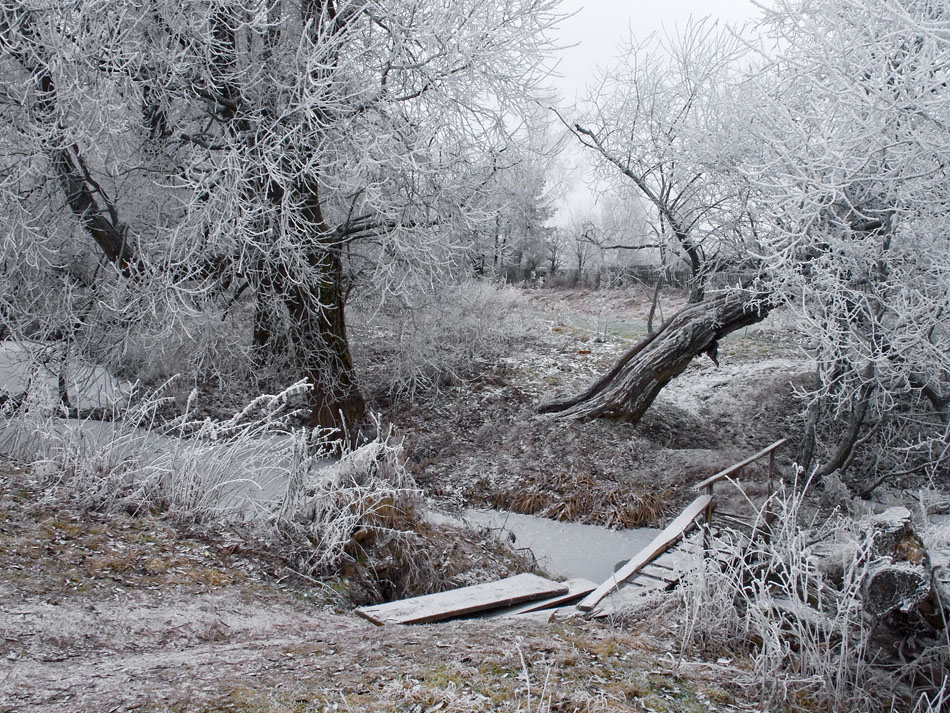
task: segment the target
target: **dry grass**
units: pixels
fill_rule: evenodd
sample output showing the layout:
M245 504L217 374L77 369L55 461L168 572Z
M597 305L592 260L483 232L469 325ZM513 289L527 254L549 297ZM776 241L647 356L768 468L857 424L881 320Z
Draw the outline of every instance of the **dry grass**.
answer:
M351 313L359 315L353 333L355 360L363 382L370 392L397 401L407 402L425 393L431 396L446 387L478 374L484 367L508 355L528 334L527 300L521 291L508 285L480 280L470 280L446 285L435 291L418 291L400 301L391 298L380 306L373 304L373 295L364 296L351 307Z
M653 525L661 515L669 499L656 490L627 484L598 480L590 476L571 477L563 474L533 475L524 482L501 491L490 493L488 501L494 508L508 510L522 514L533 514L561 521L582 522L620 529Z
M530 569L531 564L490 537L451 528L435 528L425 521L420 493L405 468L401 445L380 427L376 439L333 460L340 447L314 432L294 429L290 405L302 384L274 396L260 396L225 422L191 418L189 407L175 422L163 422L156 416L164 401L160 394L148 395L110 423L60 420L55 409L41 403L28 404L6 424L6 446L27 463L51 501L68 501L81 512L155 514L178 527L196 527L212 538L222 538L262 552L302 578L346 581L341 588L356 603L377 602L505 576Z
M908 657L897 660L887 654L888 642L881 621L867 614L864 594L869 575L883 560L875 550L874 532L859 522L836 513L826 518L806 517L804 508L806 488L795 485L780 490L760 511L758 525L766 528L770 536L752 541L728 530L712 540L713 547L732 558L726 567L717 558L704 558L700 547L695 548L695 564L675 605L685 607L681 656L728 657L748 661L748 668L735 670L735 681L768 704L792 704L806 710L881 711L909 708L922 689L944 697L941 678L950 662L950 641L937 631L932 642L921 633L915 646L900 645ZM836 554L833 560L821 558L818 546Z
M701 676L677 677L665 643L593 622L545 623L490 619L414 627L375 627L325 606L341 604L332 588L289 577L280 563L247 551L247 542L202 538L200 527L191 538L159 516L80 512L67 501L52 501L29 473L0 472L0 588L6 601L0 612L0 710L136 710L175 713L228 710L249 713L327 711L492 713L499 711L530 713L640 713L649 710L683 713L731 709L714 702L727 700L719 681Z

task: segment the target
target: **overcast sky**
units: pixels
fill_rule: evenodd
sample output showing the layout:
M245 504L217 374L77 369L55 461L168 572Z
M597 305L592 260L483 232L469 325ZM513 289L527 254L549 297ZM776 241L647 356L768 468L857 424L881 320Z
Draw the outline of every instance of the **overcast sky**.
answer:
M576 92L581 92L595 67L609 65L618 52L618 45L631 31L636 39L644 39L652 33L673 32L676 28L684 26L691 16L698 18L709 16L725 23L740 24L757 16L759 11L749 0L562 0L561 8L572 16L562 22L557 40L561 46L575 45L562 50L562 59L557 71L564 76L553 81L565 100L572 101Z
M573 14L561 23L556 40L563 48L557 72L561 77L552 77L551 86L561 95L563 103L570 104L580 95L597 67L609 66L617 55L620 43L631 34L639 41L654 33L672 33L684 26L691 16L697 19L709 16L725 24L739 25L758 16L759 10L748 0L562 0L561 7L564 12ZM586 184L585 154L572 150L570 162L579 162L565 204L554 221L563 226L570 222L570 213L582 211L596 200Z

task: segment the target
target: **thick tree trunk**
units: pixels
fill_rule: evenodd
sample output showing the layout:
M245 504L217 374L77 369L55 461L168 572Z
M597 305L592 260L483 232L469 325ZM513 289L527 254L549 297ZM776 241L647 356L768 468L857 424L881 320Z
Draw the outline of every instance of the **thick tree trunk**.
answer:
M264 366L274 359L291 362L299 375L311 384L308 399L311 411L308 421L310 426L338 431L338 435L353 443L359 432L359 426L365 414L365 403L358 387L346 332L343 266L338 245L327 237L330 233L323 216L318 187L315 182L300 182L292 188L300 204L301 218L312 234L298 237L308 242L305 274L288 274L286 264L262 262L258 267L257 298L253 336L259 359ZM279 208L284 198L283 190L275 186L267 187L268 198Z
M741 328L762 321L774 306L765 293L735 292L700 302L689 304L662 326L659 331L637 344L605 375L576 397L542 404L538 409L540 413L552 413L574 418L617 417L637 422L652 404L659 393L672 379L683 372L694 357L705 353L715 361L719 339Z
M308 420L309 426L335 430L351 442L356 435L365 412L365 404L357 385L346 330L342 264L337 253L329 249L310 255L310 280L300 281L285 276L280 265L264 269L258 289L253 336L258 360L263 369L277 361L292 366L298 375L311 383L308 398L311 411Z
M287 300L292 330L296 339L303 376L311 382L310 400L311 412L309 423L312 427L337 429L340 435L351 441L356 437L359 424L365 413L365 403L357 384L346 329L344 303L343 267L338 245L323 242L329 234L322 211L319 190L315 180L296 187L303 200L303 216L318 232L318 238L308 257L311 269L320 279L316 286L293 282Z
M337 430L348 440L354 440L365 412L365 404L357 384L346 331L341 261L335 251L327 251L319 262L324 279L317 290L293 289L288 300L288 308L302 374L311 384L309 399L311 410L309 426Z

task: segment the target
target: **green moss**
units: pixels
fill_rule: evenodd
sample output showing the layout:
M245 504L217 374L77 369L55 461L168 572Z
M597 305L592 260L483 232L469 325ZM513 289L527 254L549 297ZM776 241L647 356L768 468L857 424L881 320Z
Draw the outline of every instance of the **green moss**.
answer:
M453 664L441 663L425 673L424 683L431 688L441 689L452 688L458 689L464 684L466 677L463 671Z

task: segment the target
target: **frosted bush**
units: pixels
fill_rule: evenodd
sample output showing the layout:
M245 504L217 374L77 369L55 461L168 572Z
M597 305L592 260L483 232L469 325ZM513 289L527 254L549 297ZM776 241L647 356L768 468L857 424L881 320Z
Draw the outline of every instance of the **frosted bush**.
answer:
M358 308L363 313L365 326L354 333L357 364L371 389L384 392L397 399L410 399L422 392L431 392L470 376L486 365L503 358L527 334L526 299L517 288L493 282L470 280L441 288L433 293L417 293L396 303L391 299L375 309L364 299Z
M828 518L807 517L803 509L805 491L795 486L777 492L760 511L755 527L769 535L753 540L727 529L710 541L722 557L705 559L700 547L694 551L694 565L679 592L687 615L682 636L683 655L696 651L715 656L748 656L752 668L737 670L735 682L758 691L766 702L810 703L831 711L886 710L893 700L911 701L915 685L940 688L940 680L930 675L947 667L950 641L927 644L901 665L885 664L877 638L880 620L870 614L867 588L878 569L892 561L879 550L876 533L868 525L835 512Z
M346 452L332 464L317 468L296 469L275 521L276 532L292 549L296 567L301 571L318 574L337 569L346 559L356 559L381 538L402 540L403 550L411 550L415 534L415 508L421 502L418 489L406 469L401 443L392 439L391 432L380 429L375 440Z

